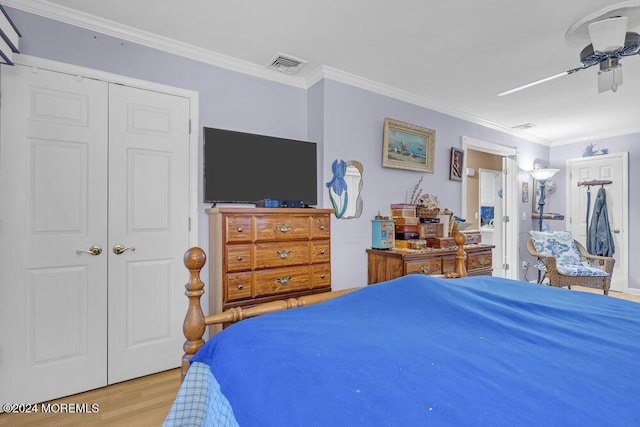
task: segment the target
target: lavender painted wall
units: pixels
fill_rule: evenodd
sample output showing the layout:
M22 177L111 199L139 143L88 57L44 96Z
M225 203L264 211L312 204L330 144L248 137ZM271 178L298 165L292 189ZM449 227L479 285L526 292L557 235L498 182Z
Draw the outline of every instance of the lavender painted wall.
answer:
M388 216L390 203L403 202L421 177L424 191L438 196L442 207L447 207L454 212L460 212L462 199L461 183L449 180L450 147L461 147L462 135L518 149L520 169L519 181L532 181L527 171L531 169L535 159L548 160L549 148L536 144L478 125L434 111L327 79L324 83L324 171L325 182L331 178L331 162L336 159L361 161L364 168L362 197L364 201L363 215L358 219L334 220L332 228L335 243L332 248L332 265L336 273L334 283L335 288L345 288L366 283L367 262L365 249L371 246L371 221L378 212ZM382 167L383 122L385 117L389 117L436 130L435 170L433 174L386 168ZM525 233L536 225L530 218L531 203L520 203L518 219L521 233ZM527 214L527 220L522 220L522 212ZM326 202L328 194L325 190L324 197Z
M549 149L507 134L408 103L326 79L305 90L257 78L199 62L12 9L7 10L22 33L21 50L26 54L197 91L200 97L200 126L217 127L297 139L308 139L318 142L319 162L319 206L330 207L325 184L331 177L331 162L337 158L360 160L364 166L364 212L360 219L332 220L333 238L332 253L334 289L365 285L367 272L365 250L370 244L370 221L377 212L386 213L390 203L402 201L424 174L423 189L439 196L441 204L459 213L461 206L461 184L448 180L449 148L461 146L462 135L489 142L517 148L519 155L519 180L531 182L528 172L536 159L549 160ZM382 168L383 119L389 117L436 130L435 174L428 174ZM536 226L530 219L531 204L521 202L518 218L521 234ZM206 248L208 243L205 209L208 205L200 204L199 244ZM524 212L528 219L521 219Z

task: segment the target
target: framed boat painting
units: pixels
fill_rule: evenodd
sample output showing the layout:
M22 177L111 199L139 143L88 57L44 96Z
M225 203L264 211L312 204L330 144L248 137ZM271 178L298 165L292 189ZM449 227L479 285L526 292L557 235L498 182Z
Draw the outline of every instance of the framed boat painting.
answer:
M414 125L389 118L385 118L384 125L383 156L382 166L384 167L432 173L434 172L435 131L430 129Z

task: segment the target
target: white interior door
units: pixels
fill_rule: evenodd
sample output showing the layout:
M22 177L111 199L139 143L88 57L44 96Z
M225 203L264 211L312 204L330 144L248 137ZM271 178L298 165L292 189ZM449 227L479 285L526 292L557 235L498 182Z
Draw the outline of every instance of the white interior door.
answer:
M0 402L39 402L96 388L111 383L179 366L182 342L181 327L186 307L183 284L186 278L181 256L189 245L189 99L30 67L2 67L2 103L0 122L0 395ZM135 248L116 255L112 248L117 244ZM87 251L96 244L103 250L94 256Z
M2 104L0 122L0 303L0 402L38 402L106 385L107 281L107 163L107 86L104 82L22 66L3 67L1 79ZM94 245L101 245L103 252L95 256L78 250L87 250Z
M578 186L578 182L597 180L609 180L613 183L605 186L608 215L615 246L614 258L615 262L611 285L611 290L626 292L628 287L628 158L627 152L568 160L567 164L568 178L568 200L567 211L569 216L568 223L569 229L575 238L586 247L587 219L587 186ZM591 224L591 215L600 185L591 189L588 224Z
M109 92L110 101L109 208L109 383L116 382L178 366L183 342L182 323L187 304L183 288L178 285L186 280L182 257L189 243L189 102L186 98L118 85L111 85ZM128 249L120 254L113 253L117 245Z

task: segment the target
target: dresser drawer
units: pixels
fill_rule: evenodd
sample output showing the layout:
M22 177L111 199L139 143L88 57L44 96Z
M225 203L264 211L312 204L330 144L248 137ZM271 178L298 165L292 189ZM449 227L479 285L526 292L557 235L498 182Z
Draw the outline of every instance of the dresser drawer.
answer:
M312 287L314 288L326 286L329 286L331 282L331 268L329 263L325 264L320 264L311 266L312 283Z
M309 250L309 242L297 242L260 243L255 245L255 258L254 269L260 269L308 264L310 259Z
M467 271L472 272L475 270L488 269L492 268L492 252L482 252L480 253L469 254L467 260Z
M323 240L319 241L311 241L311 258L310 262L314 264L321 263L326 263L330 262L330 242L327 240Z
M270 295L308 289L311 287L310 268L307 266L300 266L302 267L283 268L264 270L254 272L255 278L255 284L256 296L261 296Z
M430 274L442 274L442 261L440 257L431 259L415 261L405 262L405 268L406 274L413 274L415 273L432 275Z
M329 215L315 215L310 217L311 223L311 239L329 239L330 235L330 219Z
M225 285L224 289L226 293L224 297L226 301L231 301L250 298L252 295L252 272L244 272L242 273L230 273L225 275Z
M226 243L232 243L251 242L251 234L252 216L238 216L230 215L224 217L225 221L224 228L225 226Z
M251 255L253 246L249 244L245 245L227 245L225 248L225 272L244 271L251 270L251 262L252 258Z
M206 209L209 219L209 246L208 261L210 278L207 291L210 311L215 313L238 307L248 307L272 301L321 293L331 290L330 222L333 218L333 209L313 208L235 208L218 206ZM209 327L209 332L213 335L222 327Z
M292 240L307 240L311 237L309 217L305 216L256 216L256 242L262 242Z

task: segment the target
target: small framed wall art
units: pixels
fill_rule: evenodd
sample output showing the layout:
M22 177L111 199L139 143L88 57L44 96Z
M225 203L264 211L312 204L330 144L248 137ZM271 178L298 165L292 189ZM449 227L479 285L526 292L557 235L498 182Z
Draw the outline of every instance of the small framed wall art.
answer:
M386 117L384 124L383 158L382 165L384 167L432 173L434 172L435 134L434 130L429 129L392 119Z
M449 179L456 181L462 181L463 168L464 162L464 151L460 149L452 147L451 149L450 162L450 168Z

